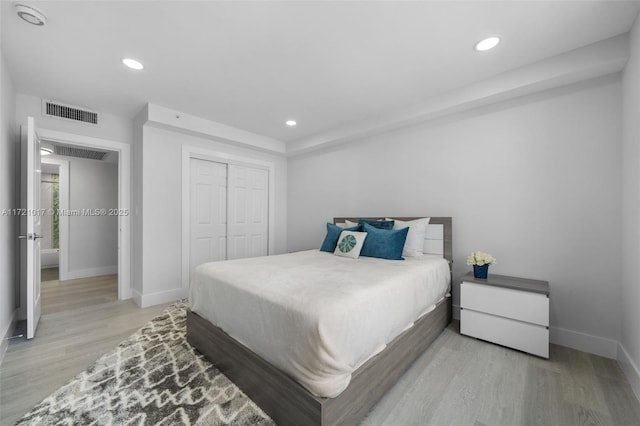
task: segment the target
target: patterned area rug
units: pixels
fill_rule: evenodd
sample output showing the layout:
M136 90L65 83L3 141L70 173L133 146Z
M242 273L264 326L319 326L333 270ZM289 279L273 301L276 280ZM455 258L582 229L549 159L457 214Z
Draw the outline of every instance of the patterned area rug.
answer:
M107 354L39 404L19 421L18 425L237 425L276 425L255 404L186 341L186 302L177 302Z

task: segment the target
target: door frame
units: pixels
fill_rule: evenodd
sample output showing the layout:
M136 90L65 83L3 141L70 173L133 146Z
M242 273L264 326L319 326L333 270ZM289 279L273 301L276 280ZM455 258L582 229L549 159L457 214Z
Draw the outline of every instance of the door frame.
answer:
M57 165L59 174L59 210L69 210L69 161L58 158L53 158L41 157L41 164ZM59 217L59 280L65 280L69 271L68 243L69 239L69 216L63 215Z
M268 255L274 253L275 247L275 207L275 179L274 175L275 169L275 164L271 162L226 153L194 146L183 145L182 150L182 282L181 289L188 291L190 284L189 273L190 255L190 159L192 158L221 163L229 165L237 165L263 169L268 171Z
M129 144L111 140L62 132L41 128L37 128L41 140L92 148L103 149L118 152L118 211L126 210L129 215L118 215L118 299L122 300L132 298L131 279L131 191L131 148Z

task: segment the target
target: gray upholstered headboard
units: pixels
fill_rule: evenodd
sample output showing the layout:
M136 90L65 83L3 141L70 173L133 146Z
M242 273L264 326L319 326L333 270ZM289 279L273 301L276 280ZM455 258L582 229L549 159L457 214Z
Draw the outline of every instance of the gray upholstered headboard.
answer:
M425 253L441 255L449 261L450 268L453 262L452 253L452 217L431 217L429 223L425 237L424 249ZM384 217L335 217L333 220L334 224L343 223L347 220L357 223L359 219L376 220L384 220ZM387 216L391 218L403 221L409 221L429 216L413 217L397 217Z

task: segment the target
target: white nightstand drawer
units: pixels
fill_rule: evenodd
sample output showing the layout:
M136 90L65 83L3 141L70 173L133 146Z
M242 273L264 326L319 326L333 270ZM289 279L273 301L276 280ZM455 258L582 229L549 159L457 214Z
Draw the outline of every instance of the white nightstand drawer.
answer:
M492 286L489 284L479 284L467 282L461 283L461 302L460 304L463 309L470 309L476 311L489 313L493 315L509 318L545 326L549 326L549 300L547 296L543 294Z
M493 342L546 358L549 358L549 330L545 327L509 319L486 314L468 309L461 310L461 333L470 336Z

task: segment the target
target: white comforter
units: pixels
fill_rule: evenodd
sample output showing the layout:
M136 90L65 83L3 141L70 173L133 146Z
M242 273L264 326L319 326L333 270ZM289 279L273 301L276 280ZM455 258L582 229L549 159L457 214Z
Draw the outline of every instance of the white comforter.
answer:
M350 259L315 250L287 254L202 264L196 268L190 291L191 309L214 324L267 361L289 374L316 396L336 397L349 385L352 372L378 352L422 315L432 310L448 291L450 280L449 267L445 259L427 255L402 261L394 261L371 258Z

